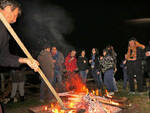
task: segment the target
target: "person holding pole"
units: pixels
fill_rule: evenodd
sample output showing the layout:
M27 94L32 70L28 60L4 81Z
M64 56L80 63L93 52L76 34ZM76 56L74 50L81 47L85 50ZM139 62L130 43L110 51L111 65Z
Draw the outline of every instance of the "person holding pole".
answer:
M39 63L34 59L24 58L10 54L9 49L9 35L6 28L2 22L0 20L0 66L3 66L8 67L6 66L15 67L19 67L21 63L22 65L23 63L27 64L32 70L33 68L35 72L37 72L39 67ZM21 14L20 4L17 1L13 0L0 0L0 12L5 18L9 24L11 24L15 23L19 14ZM1 110L0 113L5 111L3 111L0 109Z
M33 71L37 71L39 64L36 60L32 59L32 61L28 58L24 58L10 54L9 49L9 35L6 28L0 20L0 63L1 61L0 65L3 66L19 67L19 65L24 63L26 64L33 69L35 70ZM20 4L14 0L0 0L0 13L6 18L7 22L11 24L15 23L19 14L21 13Z

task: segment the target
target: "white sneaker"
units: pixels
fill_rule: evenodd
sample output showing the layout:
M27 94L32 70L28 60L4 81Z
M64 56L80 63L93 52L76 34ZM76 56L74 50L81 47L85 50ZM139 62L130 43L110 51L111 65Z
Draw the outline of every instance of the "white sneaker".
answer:
M112 96L113 94L114 96L114 92L108 92L108 95Z
M136 93L134 92L129 92L128 95L134 95Z
M18 102L18 99L16 98L14 98L14 103Z

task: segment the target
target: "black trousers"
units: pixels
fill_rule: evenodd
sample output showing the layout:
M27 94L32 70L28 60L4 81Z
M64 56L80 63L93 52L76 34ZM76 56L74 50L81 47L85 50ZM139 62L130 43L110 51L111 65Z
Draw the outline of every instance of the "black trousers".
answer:
M137 61L128 61L127 64L127 71L129 80L130 90L131 91L135 91L134 76L135 75L136 75L137 85L137 90L140 92L144 91L143 90L143 78L142 65L141 61L135 60Z

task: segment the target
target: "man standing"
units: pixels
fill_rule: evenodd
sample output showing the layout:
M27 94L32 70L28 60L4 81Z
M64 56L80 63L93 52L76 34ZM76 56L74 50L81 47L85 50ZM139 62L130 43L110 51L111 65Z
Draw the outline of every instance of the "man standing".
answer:
M54 85L54 65L52 56L50 52L50 47L47 45L45 45L44 48L40 53L38 57L38 61L40 62L40 65L44 73L51 84ZM41 79L40 92L40 101L43 102L47 100L49 101L52 97L52 94L43 80L44 79Z
M149 77L149 89L150 87L150 42L149 40L149 45L147 45L145 51L146 51L145 56L146 54L146 71Z
M10 54L9 49L9 35L6 28L5 27L1 21L0 22L0 66L4 66L19 67L19 65L24 63L28 64L29 68L30 67L36 71L38 70L39 63L35 60L31 60L27 58L23 58L18 56L13 56L15 55ZM18 16L21 12L20 5L17 1L13 0L0 0L0 13L4 16L8 23L13 24L11 23L15 23ZM1 110L0 112L2 112Z
M58 81L59 85L61 85L62 79L63 69L64 59L64 55L59 51L57 49L54 45L52 48L52 51L51 52L54 64L54 82L57 83Z
M37 71L39 63L38 65L38 62L36 60L32 60L31 62L31 60L27 58L23 58L18 56L13 56L15 55L10 54L9 49L9 35L6 28L5 27L1 21L0 23L0 63L1 61L0 65L3 66L19 67L20 64L25 63L29 65L30 67L36 71ZM18 16L21 13L20 4L14 0L0 0L0 13L2 13L4 17L5 17L8 22L8 23L12 24L15 23Z
M130 37L129 43L127 55L126 57L127 61L127 72L129 77L130 93L128 94L135 94L134 78L134 75L136 75L137 85L138 92L142 92L143 90L143 77L142 66L142 62L141 62L143 58L143 56L142 52L145 47L145 46L136 41L136 40L133 36L131 39Z

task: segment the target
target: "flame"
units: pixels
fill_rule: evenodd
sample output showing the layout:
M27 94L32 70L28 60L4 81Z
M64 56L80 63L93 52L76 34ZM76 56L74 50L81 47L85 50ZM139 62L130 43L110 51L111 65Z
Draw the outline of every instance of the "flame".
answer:
M106 96L110 98L112 98L112 96L110 96L107 90L105 90Z
M95 92L95 95L98 96L99 95L99 91L98 88Z
M46 112L48 110L48 106L45 106L44 109Z
M80 74L75 73L71 73L71 74L67 76L71 76L69 78L65 83L66 89L69 90L70 90L70 89L75 91L76 93L79 92L77 93L82 92L88 93L88 89L84 83L82 81L79 75Z

